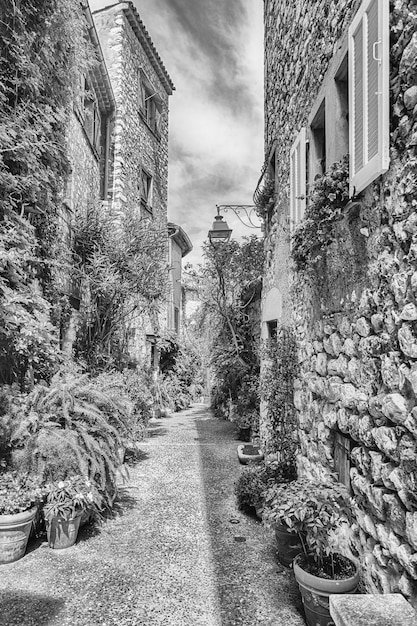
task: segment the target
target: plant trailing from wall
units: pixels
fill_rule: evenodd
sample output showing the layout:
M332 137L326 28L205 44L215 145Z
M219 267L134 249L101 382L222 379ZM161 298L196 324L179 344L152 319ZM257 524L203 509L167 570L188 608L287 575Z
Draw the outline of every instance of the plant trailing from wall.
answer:
M256 208L256 212L260 219L266 221L270 215L274 207L275 201L275 181L272 177L267 176L264 183L257 189L254 195L254 200Z
M48 380L56 368L58 360L57 349L59 341L58 331L51 322L50 305L43 295L36 280L39 258L37 257L38 247L33 226L25 218L6 208L0 223L0 292L1 296L0 311L0 383L18 382L22 389L40 379Z
M266 428L268 432L268 439L266 443L266 453L279 453L280 459L293 457L297 446L296 435L297 421L293 399L294 387L294 379L298 370L297 347L293 331L290 327L280 326L278 330L276 339L266 340L261 347L262 359L262 364L260 380L260 398L266 405Z
M11 358L8 372L1 365L0 380L22 382L27 372L36 380L41 375L47 378L50 374L44 353L51 346L51 334L57 334L68 308L61 293L59 275L64 270L65 260L59 234L59 216L65 184L70 173L67 139L68 124L80 73L85 73L93 66L95 57L88 43L87 26L79 0L32 0L28 2L5 2L1 6L0 37L3 44L0 56L0 250L2 281L2 299L5 304L2 314L8 318L5 325L0 321L0 327L7 329L2 338L2 356ZM14 339L20 327L23 331L19 347ZM14 330L9 326L12 319L16 321ZM56 332L51 326L51 321L57 328Z
M326 247L335 239L335 224L343 218L343 209L349 201L349 159L347 155L338 162L332 165L326 173L316 179L311 191L308 195L308 203L303 220L297 227L293 235L291 253L297 271L314 270L314 265L325 255Z

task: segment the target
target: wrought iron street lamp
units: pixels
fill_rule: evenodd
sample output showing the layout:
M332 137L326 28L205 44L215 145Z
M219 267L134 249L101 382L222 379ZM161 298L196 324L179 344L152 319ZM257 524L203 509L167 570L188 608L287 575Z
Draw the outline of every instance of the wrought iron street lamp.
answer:
M232 232L227 223L224 219L220 212L219 207L217 207L217 214L213 223L211 231L209 229L208 237L211 244L215 245L223 243L227 243L230 239Z
M217 214L211 230L209 230L208 237L210 242L214 245L221 243L225 243L229 241L231 236L232 231L220 213L220 211L226 212L231 211L235 214L243 225L249 228L258 229L262 228L262 226L257 224L252 220L255 213L256 206L252 205L216 205L217 210Z

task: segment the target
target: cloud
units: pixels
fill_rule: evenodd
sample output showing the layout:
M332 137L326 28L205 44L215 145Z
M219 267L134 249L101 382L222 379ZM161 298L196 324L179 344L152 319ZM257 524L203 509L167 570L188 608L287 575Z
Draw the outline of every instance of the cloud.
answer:
M263 77L262 4L257 0L192 0L135 0L135 4L176 87L170 103L169 219L182 225L192 240L194 249L187 259L198 263L201 255L200 247L212 223L217 204L235 203L250 204L263 161ZM228 222L238 236L254 232L245 230L231 213Z

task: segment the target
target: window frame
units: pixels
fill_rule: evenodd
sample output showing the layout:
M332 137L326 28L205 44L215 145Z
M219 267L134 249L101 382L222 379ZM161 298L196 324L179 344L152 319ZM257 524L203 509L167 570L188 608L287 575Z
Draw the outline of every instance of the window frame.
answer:
M161 137L161 122L163 106L163 102L162 99L142 68L140 68L138 73L139 89L139 111L142 118L150 130L159 138Z
M296 138L290 150L290 227L291 235L294 231L296 226L301 222L304 217L306 206L306 143L307 139L306 132L306 127L302 127L298 133ZM297 162L297 154L299 154L299 162Z
M349 193L350 197L354 197L363 190L378 177L389 169L389 0L364 0L353 20L348 30L349 50L349 150L350 160ZM378 62L377 81L377 90L374 95L380 96L377 100L377 134L378 144L376 154L370 158L368 153L369 143L368 131L369 127L369 72L369 24L369 11L376 1L378 11L377 38L372 45L372 52L374 60ZM362 88L363 94L357 101L361 103L362 111L361 117L356 106L356 96L358 92L358 83L354 65L359 58L361 71ZM362 165L356 170L357 129L362 143ZM362 28L362 46L360 54L356 55L355 37L359 32Z

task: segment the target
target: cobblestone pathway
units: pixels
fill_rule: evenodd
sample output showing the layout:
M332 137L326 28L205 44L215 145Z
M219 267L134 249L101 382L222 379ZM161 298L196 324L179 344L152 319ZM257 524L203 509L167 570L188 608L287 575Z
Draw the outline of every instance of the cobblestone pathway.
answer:
M298 591L291 572L277 564L272 534L264 529L260 523L236 510L233 485L241 470L236 454L237 443L231 423L214 419L202 404L159 421L152 426L149 439L140 446L140 460L129 469L129 479L122 491L118 514L98 530L83 528L75 547L55 552L42 543L32 544L24 558L13 564L0 567L0 625L5 626L157 626L229 626L238 625L303 626Z

